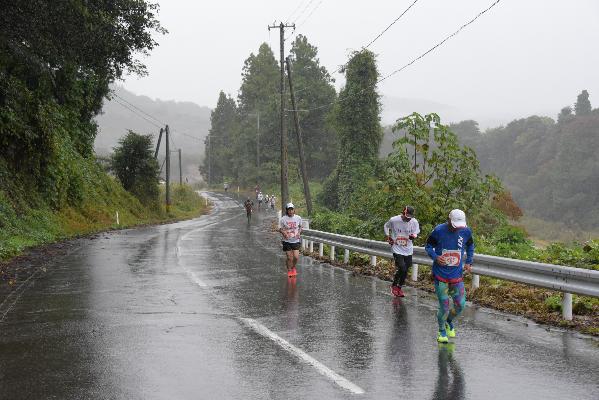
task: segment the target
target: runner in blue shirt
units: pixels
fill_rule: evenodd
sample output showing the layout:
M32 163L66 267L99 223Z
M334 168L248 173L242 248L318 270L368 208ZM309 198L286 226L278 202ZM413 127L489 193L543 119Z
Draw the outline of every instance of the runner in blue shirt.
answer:
M465 294L463 278L463 271L470 272L474 254L474 244L471 230L467 227L465 213L461 210L455 209L450 212L447 222L436 226L427 240L425 249L433 261L433 272L435 288L439 303L439 309L437 315L439 327L438 342L447 343L449 337L455 337L456 333L453 323L455 319L462 311L465 306ZM453 301L454 307L450 309L450 296ZM466 255L466 259L464 264L464 251Z

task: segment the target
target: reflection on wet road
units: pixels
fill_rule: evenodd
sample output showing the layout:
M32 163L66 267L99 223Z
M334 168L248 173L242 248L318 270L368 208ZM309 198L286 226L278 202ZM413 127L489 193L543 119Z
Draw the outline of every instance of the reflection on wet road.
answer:
M46 272L38 274L24 288L10 309L0 304L0 314L7 313L0 325L0 399L312 399L364 398L373 399L599 399L599 347L596 341L566 332L549 331L527 321L469 306L458 326L458 336L449 347L436 344L436 300L424 292L409 289L406 299L391 299L386 283L302 258L297 280L287 280L278 236L271 231L275 213L263 211L248 226L240 204L219 195L212 195L215 205L212 214L187 222L104 234L96 240L79 239L75 251L51 261Z

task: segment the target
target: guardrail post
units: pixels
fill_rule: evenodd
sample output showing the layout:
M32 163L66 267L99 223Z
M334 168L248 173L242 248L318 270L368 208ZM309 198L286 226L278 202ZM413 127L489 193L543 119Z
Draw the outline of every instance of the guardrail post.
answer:
M346 264L350 263L349 262L350 251L347 249L344 250L344 251L344 263Z
M376 266L377 258L376 256L371 256L371 266Z
M315 242L311 241L309 243L309 252L312 253L314 252L314 243Z
M477 289L480 285L480 276L476 274L474 274L472 275L472 279L471 286L472 284L472 289Z
M322 256L324 255L324 245L323 243L319 243L319 256L323 257Z
M411 276L411 280L415 282L418 280L418 271L419 265L417 264L413 264L412 267Z
M572 320L572 294L570 293L564 293L562 303L562 315L564 320Z
M330 246L330 252L331 250L330 257L331 261L334 261L335 259L335 246Z

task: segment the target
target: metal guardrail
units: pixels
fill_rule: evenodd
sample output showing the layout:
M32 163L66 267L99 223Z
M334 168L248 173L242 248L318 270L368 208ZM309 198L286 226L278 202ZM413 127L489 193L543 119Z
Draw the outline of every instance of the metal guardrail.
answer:
M564 319L572 319L572 293L587 296L599 297L599 271L499 257L479 254L475 254L475 260L472 268L473 276L473 288L479 287L479 275L487 276L545 288L565 293L562 305ZM345 249L344 261L348 262L350 251L371 255L371 263L376 263L376 257L393 258L389 243L308 229L303 229L302 233L304 249L308 247L313 250L313 242L321 243L319 251L322 256L323 252L322 244ZM413 260L415 264L411 279L416 280L418 264L432 265L432 261L423 247L414 247L414 253ZM331 254L331 259L335 258L334 250Z

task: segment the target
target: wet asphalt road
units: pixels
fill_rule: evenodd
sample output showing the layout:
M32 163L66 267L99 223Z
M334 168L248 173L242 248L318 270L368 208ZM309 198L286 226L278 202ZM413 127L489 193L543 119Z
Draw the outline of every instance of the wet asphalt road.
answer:
M422 291L410 290L404 300L391 299L386 282L353 275L343 270L302 258L297 280L288 280L277 235L269 231L275 213L262 211L248 228L241 206L219 195L212 195L216 206L210 215L182 223L103 234L96 240L79 239L70 253L50 261L46 271L32 277L0 306L0 398L5 399L502 399L599 399L599 342L567 332L549 331L526 320L506 316L469 306L458 326L458 336L450 347L436 344L436 300Z

